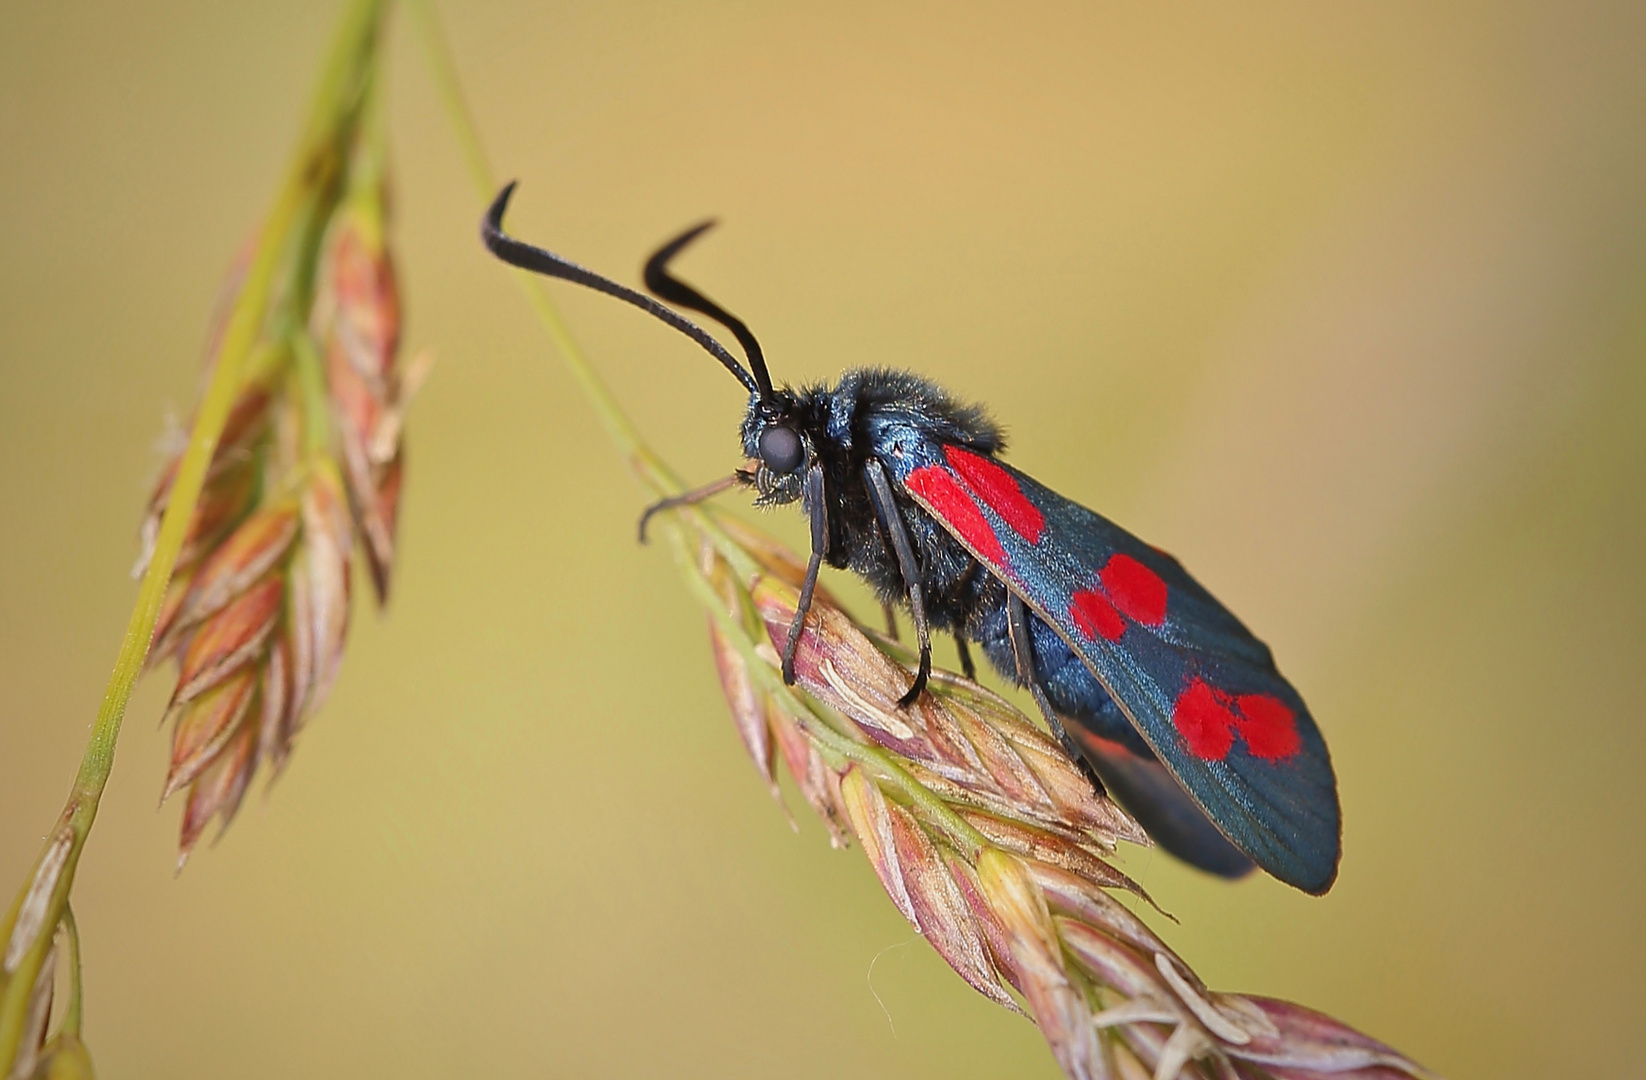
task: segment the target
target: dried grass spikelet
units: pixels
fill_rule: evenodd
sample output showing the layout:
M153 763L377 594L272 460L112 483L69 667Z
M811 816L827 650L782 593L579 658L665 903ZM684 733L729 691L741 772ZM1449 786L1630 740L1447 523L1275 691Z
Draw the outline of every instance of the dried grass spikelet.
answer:
M28 996L18 1054L7 1077L32 1077L40 1074L50 1057L47 1050L47 1030L53 1006L57 965L57 947L55 942L50 948Z
M351 604L351 555L360 537L380 604L388 593L402 474L403 409L423 366L403 380L394 371L401 316L386 239L382 172L357 166L321 242L307 256L317 265L295 278L319 279L318 297L304 319L274 320L253 359L212 461L156 629L149 665L176 657L180 672L167 714L174 724L171 758L162 799L187 791L179 845L181 866L214 816L227 827L260 764L279 774L303 725L324 702L341 665ZM178 462L172 459L151 499L143 531L146 562Z
M420 354L403 374L396 368L401 312L395 273L385 234L388 216L387 187L380 172L362 173L339 214L329 241L326 286L321 292L314 322L325 347L327 383L336 414L339 455L377 599L386 603L394 561L396 528L404 463L402 437L405 407L428 371L428 354Z
M18 1052L6 1077L33 1080L93 1080L95 1073L89 1052L80 1036L80 999L81 995L77 931L69 928L68 957L70 967L67 1009L54 1008L63 935L58 935L46 954L28 999ZM58 1012L56 1030L48 1034L54 1012Z
M934 671L930 691L906 711L895 705L911 678L907 655L858 624L820 587L795 656L796 687L782 685L777 654L795 610L803 564L791 552L733 519L681 514L675 536L688 577L709 607L714 657L739 735L774 795L778 757L839 844L855 837L893 904L963 979L992 1001L1032 1016L1069 1077L1222 1080L1428 1077L1411 1060L1322 1014L1272 999L1215 993L1110 890L1147 897L1107 859L1119 840L1148 843L1137 823L1094 788L1053 739L1004 700L956 674Z

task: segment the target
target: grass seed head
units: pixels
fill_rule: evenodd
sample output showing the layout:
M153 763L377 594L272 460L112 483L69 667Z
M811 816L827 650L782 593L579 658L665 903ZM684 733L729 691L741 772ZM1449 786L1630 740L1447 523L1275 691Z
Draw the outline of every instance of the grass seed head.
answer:
M291 281L319 281L306 317L271 316L220 439L156 628L149 664L178 660L178 679L167 713L173 724L172 754L162 798L187 792L180 837L180 866L213 818L227 826L260 764L278 774L304 724L325 701L340 669L350 619L352 554L359 539L380 603L386 596L394 559L394 532L403 477L403 411L427 364L397 371L401 312L388 242L380 148L369 153L363 142L322 238L294 257L311 265ZM180 458L180 449L163 471L144 520L142 567L149 558ZM286 306L307 293L293 284ZM243 275L237 267L230 284L237 288Z
M678 515L681 563L710 607L710 635L716 666L740 738L773 793L778 759L839 840L855 838L891 902L966 982L992 1001L1031 1015L1069 1077L1168 1080L1321 1080L1332 1077L1378 1080L1429 1075L1407 1058L1322 1014L1280 1001L1214 993L1114 892L1148 898L1110 859L1120 841L1149 843L1134 820L1095 788L1055 740L1004 699L952 672L934 671L927 693L906 709L896 705L912 677L909 653L854 619L820 587L797 645L794 688L783 686L778 657L796 608L804 562L748 525L697 512Z

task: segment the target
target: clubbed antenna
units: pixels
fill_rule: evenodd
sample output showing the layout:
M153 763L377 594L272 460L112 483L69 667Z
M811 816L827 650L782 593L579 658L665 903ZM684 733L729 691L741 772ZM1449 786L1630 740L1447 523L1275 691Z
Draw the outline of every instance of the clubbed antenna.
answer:
M547 276L561 278L623 300L650 314L694 340L732 373L745 388L764 397L770 397L769 378L758 383L729 351L699 326L649 297L550 252L510 237L502 229L502 219L516 184L512 181L502 189L486 213L481 229L482 240L494 255L513 266ZM765 370L763 360L756 369L764 376ZM747 333L746 327L739 336L740 342ZM753 339L751 335L745 343L745 349ZM757 345L752 357L759 357Z
M703 313L725 326L735 335L747 357L762 399L769 401L773 398L773 389L763 352L757 340L743 321L724 309L697 290L669 273L667 267L672 258L717 222L711 219L690 228L666 244L651 256L644 268L644 278L647 288L658 297L673 304Z

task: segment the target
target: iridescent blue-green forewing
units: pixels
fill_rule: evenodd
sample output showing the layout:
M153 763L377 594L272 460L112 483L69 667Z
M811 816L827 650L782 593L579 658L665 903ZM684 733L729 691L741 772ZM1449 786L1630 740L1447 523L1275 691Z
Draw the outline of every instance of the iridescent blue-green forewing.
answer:
M1240 852L1283 881L1314 894L1326 891L1334 880L1340 855L1340 809L1327 748L1303 700L1276 668L1269 650L1172 558L991 456L960 447L928 444L900 460L896 476L907 493L1055 632L1056 642L1081 661L1060 672L1055 654L1039 661L1059 675L1061 694L1052 694L1054 706L1083 730L1072 732L1108 779L1103 763L1125 767L1111 782L1147 789L1165 826L1192 831L1194 822L1162 792L1164 778L1148 774L1152 755ZM1116 730L1116 707L1147 746L1126 754L1129 731ZM1209 849L1198 863L1216 871L1215 837L1181 842Z

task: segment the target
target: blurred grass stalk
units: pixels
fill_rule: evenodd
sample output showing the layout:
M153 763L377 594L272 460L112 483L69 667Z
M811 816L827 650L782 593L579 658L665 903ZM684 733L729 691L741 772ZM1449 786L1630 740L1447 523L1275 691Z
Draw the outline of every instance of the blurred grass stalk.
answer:
M145 537L145 563L136 603L69 799L32 870L0 924L0 1076L90 1076L90 1062L79 1040L81 994L77 934L68 904L76 869L113 764L115 747L130 694L154 643L180 556L202 556L203 523L197 509L202 489L217 479L223 465L218 443L233 418L243 418L247 381L271 376L277 361L301 353L321 242L343 191L348 160L375 71L384 5L376 0L354 0L345 13L288 175L250 250L213 349L209 377L184 450L163 481ZM53 1040L45 1042L56 972L54 943L60 929L71 953L69 1005ZM307 381L308 439L318 442L327 409L325 375L299 358L291 370Z

